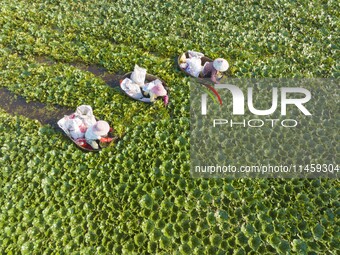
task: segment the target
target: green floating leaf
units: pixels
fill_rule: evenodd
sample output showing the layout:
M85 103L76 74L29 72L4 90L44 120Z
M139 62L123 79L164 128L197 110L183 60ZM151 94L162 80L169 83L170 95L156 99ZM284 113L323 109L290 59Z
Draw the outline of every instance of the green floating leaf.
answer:
M142 233L140 233L134 236L134 243L138 246L144 245L143 244L146 240L146 236Z
M34 253L33 252L34 246L32 242L25 242L21 247L21 253L24 255L28 254L27 255Z
M245 233L239 232L236 236L236 243L240 245L241 246L245 245L246 243L247 245L248 239L244 234Z
M143 208L147 208L151 209L153 205L153 201L152 197L148 194L144 195L142 199L141 198L140 203Z
M248 239L248 244L252 250L257 251L259 247L262 242L261 238L258 236L252 236L254 237L250 237L249 241Z
M272 247L277 248L281 242L281 239L275 234L273 234L269 236L269 240L268 240Z
M267 234L273 234L274 232L274 226L271 224L266 223L262 225L263 228L263 232Z
M147 248L149 253L154 254L156 253L157 249L157 242L151 241L149 243L148 241L148 246Z
M133 242L131 241L127 242L125 245L124 243L123 249L124 253L125 253L129 254L135 250L135 247ZM138 244L137 245L138 247Z
M160 247L163 249L167 250L171 245L171 239L165 236L162 236L160 242Z
M217 218L220 222L224 222L228 220L229 216L228 217L228 212L224 210L218 210L217 214Z
M277 249L280 254L290 254L290 250L291 250L289 242L285 240L282 240L279 245Z
M216 247L218 247L222 241L222 237L220 235L214 234L211 236L210 235L210 240L211 244L215 246Z
M248 237L253 236L255 232L255 228L252 225L248 224L244 224L243 226L242 224L241 231Z
M210 226L214 226L216 223L216 219L214 214L212 213L208 213L207 218L206 218L208 223Z
M299 239L294 239L292 242L292 251L297 252L299 254L307 254L308 245L307 247L307 245L303 240Z
M200 239L196 236L191 236L190 239L190 244L193 249L194 249L200 246L201 244L202 246L202 242L201 239Z
M162 190L163 189L157 188L156 188L152 191L152 195L155 200L158 200L162 198L164 194Z
M318 223L314 228L312 231L313 235L315 239L316 240L318 240L322 239L323 235L324 236L325 231L323 227L323 226Z
M246 253L244 249L242 248L238 248L234 250L233 255L246 255Z
M179 252L180 250L181 254L188 255L192 254L192 250L190 246L187 244L183 244L179 247Z
M162 231L159 229L153 229L155 230L151 233L150 237L152 241L159 241L161 239L162 235Z
M175 205L180 206L178 207L182 207L183 206L185 202L185 198L181 195L175 198Z
M150 233L154 230L155 226L155 224L152 220L148 219L146 220L142 223L142 228L145 233Z
M164 229L164 233L167 237L172 238L174 236L174 232L173 225L171 224L167 224L165 228Z

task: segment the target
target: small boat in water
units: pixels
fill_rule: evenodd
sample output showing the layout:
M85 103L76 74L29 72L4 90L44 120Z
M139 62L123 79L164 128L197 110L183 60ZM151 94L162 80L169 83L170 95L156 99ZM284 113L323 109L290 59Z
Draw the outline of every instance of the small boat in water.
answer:
M120 82L120 87L125 94L129 96L129 97L142 102L151 104L154 102L153 101L150 97L150 95L145 95L142 90L143 89L139 88L137 84L135 84L137 92L138 93L131 93L131 91L125 84L126 79L130 79L131 77L132 72L129 72L123 76ZM147 84L157 80L161 82L162 85L166 92L166 95L157 97L157 99L155 100L161 99L163 100L165 105L169 104L168 103L169 97L169 90L165 82L156 76L150 74L146 74L145 77L145 82L143 83Z

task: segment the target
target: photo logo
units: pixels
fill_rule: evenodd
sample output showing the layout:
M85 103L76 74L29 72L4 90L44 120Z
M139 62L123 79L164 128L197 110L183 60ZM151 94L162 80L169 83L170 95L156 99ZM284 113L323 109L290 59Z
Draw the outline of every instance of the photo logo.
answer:
M280 110L280 115L283 116L287 115L287 105L293 105L306 116L311 116L311 114L304 105L306 103L311 100L311 92L305 88L295 87L284 87L280 88L274 87L272 89L271 105L269 109L256 109L254 103L253 88L248 86L247 91L247 103L249 112L258 116L266 116L275 113L278 107L279 95L281 104ZM276 118L274 119L251 119L239 121L230 120L223 118L217 118L213 120L213 127L220 125L229 125L232 127L237 125L240 126L252 128L259 128L264 126L267 122L272 128L280 121L281 126L289 128L298 126L298 121L294 119L286 119L280 120ZM237 86L229 84L215 84L215 89L223 89L231 92L233 109L232 111L232 115L245 115L245 96L241 89ZM205 93L201 95L201 113L203 116L207 115L207 101L208 95ZM300 95L300 98L289 98L293 95ZM219 101L222 101L221 97Z
M311 94L309 90L302 88L298 88L284 87L280 89L281 95L281 115L286 115L287 104L295 105L304 115L312 115L306 108L303 104L307 102L311 99ZM227 89L231 92L233 99L233 115L244 115L245 112L244 108L245 102L245 98L243 93L241 89L235 85L223 84L215 84L215 89ZM247 92L248 100L248 108L250 112L256 115L269 115L275 112L277 108L278 102L278 88L274 87L272 90L272 105L270 109L265 110L261 110L255 109L253 102L253 88L248 87L248 94ZM201 107L202 111L202 115L207 115L207 94L203 94L201 98L202 98L202 102ZM300 93L306 96L303 98L288 99L287 96L288 93Z
M239 177L293 178L298 177L314 178L321 177L338 178L340 173L338 140L339 134L339 100L338 93L339 79L295 78L269 78L257 79L229 78L218 84L211 84L216 93L199 84L191 84L190 89L190 162L191 176L196 178Z

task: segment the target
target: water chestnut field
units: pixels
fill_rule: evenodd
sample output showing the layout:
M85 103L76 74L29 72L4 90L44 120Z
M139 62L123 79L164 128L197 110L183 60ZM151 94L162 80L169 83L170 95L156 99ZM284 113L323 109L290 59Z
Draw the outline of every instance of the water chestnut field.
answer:
M74 110L81 104L91 105L97 118L108 121L120 140L97 153L85 153L75 146L52 122L48 124L33 117L30 110L15 114L5 110L8 102L0 98L0 255L33 254L37 255L58 254L189 254L286 254L340 254L340 183L338 179L324 178L191 178L190 173L190 79L177 69L176 57L188 50L200 51L211 58L224 57L229 63L228 76L232 78L324 78L338 80L340 75L339 46L340 9L338 1L277 0L217 1L206 0L166 1L98 0L84 1L62 0L2 0L0 4L0 88L11 92L13 98L22 97L28 102L41 102L40 115L47 118L53 108ZM321 159L339 160L339 109L338 88L325 89L335 91L326 112L321 101L315 109L335 127L330 134L323 132L323 126L310 126L309 133L301 133L301 140L289 140L298 148L295 155L286 142L287 153L278 156L277 164L290 155L306 158L312 150ZM169 104L166 108L160 99L151 105L135 101L124 94L117 84L122 75L133 70L135 63L166 82L169 89ZM262 129L247 134L247 129L232 129L233 143L239 146L243 140L264 145L258 151L240 146L231 147L229 156L243 164L257 160L257 155L267 157L276 151L264 147L270 138L278 144L286 138L281 134L270 136ZM311 137L316 137L322 146L308 142ZM328 148L333 154L323 153Z

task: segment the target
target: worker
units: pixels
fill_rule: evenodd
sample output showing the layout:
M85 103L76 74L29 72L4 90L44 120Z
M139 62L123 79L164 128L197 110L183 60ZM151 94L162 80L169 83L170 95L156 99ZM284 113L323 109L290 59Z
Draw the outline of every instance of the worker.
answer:
M99 149L99 142L106 143L108 143L112 141L112 138L107 137L110 130L110 128L109 124L105 121L99 120L93 125L88 128L85 134L85 138L87 143L94 149Z
M222 77L222 73L228 70L229 66L229 64L226 59L221 58L217 58L212 62L206 62L202 70L202 76L206 78L209 77L215 83L219 83L218 80L218 78Z

